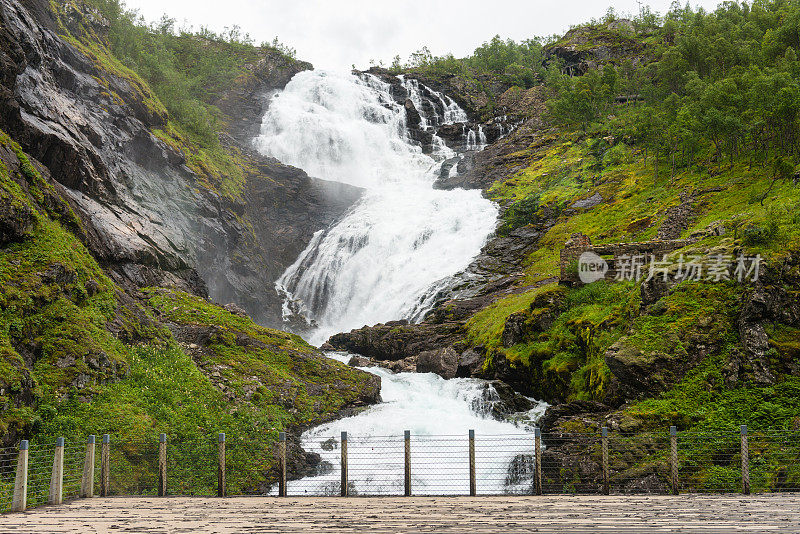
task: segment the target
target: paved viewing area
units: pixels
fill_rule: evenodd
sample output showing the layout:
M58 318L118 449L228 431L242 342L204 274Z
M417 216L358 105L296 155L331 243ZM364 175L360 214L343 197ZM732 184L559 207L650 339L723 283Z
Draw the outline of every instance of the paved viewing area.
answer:
M800 493L754 495L594 496L489 497L295 498L240 497L232 498L180 497L122 497L83 499L60 506L41 507L27 512L0 516L0 533L38 534L135 532L142 533L247 533L366 532L373 533L440 532L455 533L547 532L800 532Z

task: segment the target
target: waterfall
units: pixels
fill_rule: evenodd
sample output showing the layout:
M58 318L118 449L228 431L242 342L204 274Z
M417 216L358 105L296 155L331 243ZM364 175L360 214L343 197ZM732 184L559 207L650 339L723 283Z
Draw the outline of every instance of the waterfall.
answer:
M383 402L357 415L319 426L305 432L301 439L302 449L320 455L320 465L315 476L289 482L289 495L338 494L340 452L339 437L342 431L348 432L348 459L350 474L351 494L403 494L403 430L410 430L412 437L412 484L415 494L469 494L468 450L467 431L475 429L478 494L528 493L532 488L532 470L524 468L533 464L533 424L541 417L548 405L540 402L531 411L519 414L517 423L492 419L488 414L496 394L484 380L464 378L447 380L430 373L394 373L378 367L361 368L381 377ZM327 353L334 358L345 362L350 356L343 353Z
M402 75L398 77L408 93L410 99L420 114L422 119L420 126L426 128L443 124L451 124L469 121L465 111L454 101L448 96L425 86L415 79L407 79ZM442 115L438 114L441 107Z
M308 70L294 76L283 91L273 96L255 144L262 153L305 170L310 176L347 183L364 188L362 199L336 224L318 234L275 284L318 327L309 341L320 344L332 333L395 319L418 320L433 305L437 293L446 287L450 277L468 266L496 225L497 207L475 190L440 191L432 188L444 161L457 155L434 134L432 154L426 154L407 137L405 108L391 97L390 85L373 76ZM400 80L428 125L466 119L466 114L451 99L419 84L416 80Z

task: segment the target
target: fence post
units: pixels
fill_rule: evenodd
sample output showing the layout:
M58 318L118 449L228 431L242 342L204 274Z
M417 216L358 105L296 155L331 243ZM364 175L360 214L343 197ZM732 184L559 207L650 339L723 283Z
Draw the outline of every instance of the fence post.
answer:
M279 496L283 497L287 497L287 474L286 451L286 434L280 431L279 436Z
M28 440L21 440L19 448L13 497L11 511L18 512L25 511L26 507L27 495L28 469L28 462L29 444Z
M218 478L217 497L226 497L226 437L225 433L219 433L218 438Z
M405 453L404 469L405 489L404 496L411 496L411 453L410 430L404 431Z
M348 497L348 449L347 432L342 430L341 435L341 464L340 468L341 472L341 497Z
M94 496L94 479L95 457L95 435L89 435L87 439L86 453L81 484L81 497L86 498L90 498Z
M159 473L158 488L158 496L166 496L167 480L167 438L165 433L161 433L159 437L159 460L158 469Z
M56 440L49 491L48 504L55 505L62 504L63 498L63 465L65 438L59 436Z
M469 477L470 496L476 496L477 492L476 483L476 470L475 447L475 431L471 428L469 431Z
M677 430L676 426L670 426L670 455L671 477L671 487L673 495L678 495L679 491L679 478L678 461Z
M536 495L542 495L543 491L542 486L542 470L541 447L541 430L538 426L534 428L535 444L535 491Z
M603 484L603 494L608 495L610 494L609 460L608 451L608 428L604 426L601 430L602 464Z
M101 469L100 492L101 497L105 497L109 495L110 473L110 434L103 434L102 438L101 457Z
M741 439L741 465L742 487L742 493L746 495L750 494L750 484L749 461L748 432L746 425L741 425L740 431Z

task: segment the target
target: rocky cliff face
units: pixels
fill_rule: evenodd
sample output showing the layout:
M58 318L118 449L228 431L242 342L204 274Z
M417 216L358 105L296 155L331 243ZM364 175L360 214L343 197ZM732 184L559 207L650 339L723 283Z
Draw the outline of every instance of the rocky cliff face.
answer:
M280 307L272 283L304 247L314 232L334 220L358 197L358 190L309 178L304 172L261 157L249 149L249 140L257 131L266 93L283 86L294 73L311 65L267 55L219 101L232 135L223 141L242 151L242 165L246 167L246 181L237 200L208 187L186 164L185 156L153 134L166 127L168 116L141 82L59 36L58 21L44 1L0 1L0 127L19 142L24 149L48 167L83 223L85 244L122 286L171 285L220 300L237 302L262 323L278 324ZM61 20L76 32L91 26L102 31L103 19L95 13L70 10Z
M394 370L424 369L445 376L472 376L503 380L520 391L555 404L542 425L555 432L604 426L629 432L664 427L669 423L686 429L701 424L730 425L741 405L753 407L773 401L789 405L796 399L798 320L797 240L790 234L798 221L793 215L782 219L781 251L747 240L734 230L744 224L756 232L764 222L753 209L737 221L726 208L728 202L740 203L747 195L732 169L719 178L690 167L667 184L653 185L651 168L640 150L617 139L548 124L545 104L548 88L494 88L491 110L467 82L452 75L431 80L419 75L420 82L449 95L466 109L474 124L512 126L439 183L440 187L480 188L500 205L504 224L466 271L456 276L451 289L421 323L390 322L335 335L328 341L333 347L365 355ZM602 283L571 287L565 273L576 266L558 264L559 253L577 230L590 232L604 243L624 243L635 256L682 238L678 254L712 258L770 254L758 283L729 280L662 281L657 277L639 284ZM573 29L546 50L549 62L557 61L574 75L629 61L636 65L654 61L648 38L626 21ZM589 148L597 141L614 145L625 157L601 161ZM795 205L797 189L788 188L772 198L772 211ZM748 183L769 191L768 171L754 168ZM619 114L642 96L622 94L613 99ZM624 255L618 250L603 257ZM708 405L719 411L709 416Z

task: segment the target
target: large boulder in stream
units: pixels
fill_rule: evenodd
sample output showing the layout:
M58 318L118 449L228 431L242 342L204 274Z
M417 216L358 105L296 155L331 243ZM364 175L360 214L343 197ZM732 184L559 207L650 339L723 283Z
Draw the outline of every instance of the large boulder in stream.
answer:
M332 336L327 342L336 350L341 350L363 355L378 361L387 360L391 361L400 360L413 356L425 351L435 350L452 345L452 343L461 339L463 335L462 326L458 323L449 323L435 324L425 323L412 325L405 321L391 321L384 324L379 324L371 327L365 326L359 329L352 330L348 333L339 333Z
M422 373L434 373L446 379L456 378L459 362L459 354L451 347L447 347L438 350L421 352L417 357L416 371Z

